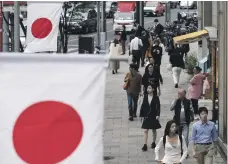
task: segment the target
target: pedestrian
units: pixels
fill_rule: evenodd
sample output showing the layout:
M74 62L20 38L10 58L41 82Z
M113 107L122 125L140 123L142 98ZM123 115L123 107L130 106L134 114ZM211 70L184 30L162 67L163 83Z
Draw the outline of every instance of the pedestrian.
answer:
M142 52L141 57L141 67L144 67L145 62L145 58L147 50L148 50L150 45L149 40L149 35L148 31L144 29L142 32L142 37L141 38L143 46L142 45L141 54Z
M110 44L109 51L109 55L112 56L116 56L120 55L120 47L118 39L114 39L114 41ZM116 74L118 69L120 68L120 64L119 61L110 61L110 67L112 71L112 74Z
M190 47L189 44L183 44L182 46L184 55L186 58L189 51L190 51Z
M200 67L196 66L193 70L194 74L193 78L190 81L190 85L188 89L188 98L191 99L192 105L194 110L195 118L196 119L198 119L198 101L200 98L202 94L203 90L203 82L206 78L206 76L202 73L201 72L202 69Z
M160 100L158 96L153 94L153 90L152 85L148 85L147 89L147 93L144 97L143 102L141 107L140 116L141 117L143 118L142 129L144 129L145 136L145 140L144 144L142 148L143 151L147 151L148 148L147 147L148 133L149 129L152 129L153 138L151 146L153 149L156 147L156 143L157 132L156 130L161 128L161 126L159 122L160 114Z
M122 25L123 31L121 33L121 40L122 50L122 54L120 55L124 55L126 51L126 44L125 46L127 38L126 27L124 24L123 27Z
M205 107L200 107L198 112L199 114L200 120L194 123L192 128L192 132L193 150L193 158L194 156L197 160L197 163L200 164L213 164L213 156L214 156L216 152L216 148L215 143L217 139L217 134L215 124L214 122L208 120L207 115L208 117L208 109Z
M170 51L170 56L169 60L171 65L172 65L172 71L173 79L175 86L175 88L178 88L179 81L181 72L185 67L184 61L183 58L183 52L181 47L176 44L175 44L173 49Z
M187 147L188 147L189 143L189 128L190 124L194 119L194 115L192 109L191 101L186 98L186 91L183 89L179 89L178 92L178 97L172 104L170 110L174 112L174 115L173 119L176 123L178 127L179 133L179 134L184 136Z
M136 64L132 63L129 68L129 73L127 73L124 80L125 84L124 85L124 89L126 89L127 93L128 102L129 116L129 120L132 121L133 121L133 117L137 117L136 112L137 114L137 104L139 95L141 92L142 81L142 77L140 73L138 71L137 73L137 68L138 68Z
M155 61L153 57L149 57L148 60L149 58L149 62L145 68L145 73L148 69L149 64L152 64L154 68L154 71L157 72L159 78L160 84L164 85L163 84L163 80L162 76L160 72L160 67L159 66L155 64Z
M153 94L157 96L157 95L160 96L161 94L160 83L161 75L160 77L159 73L152 64L149 64L146 69L142 79L142 83L144 92L144 94L147 94L147 87L151 84L153 88L153 92L154 92Z
M151 49L151 54L155 61L155 63L159 68L160 69L161 62L162 58L162 47L160 47L160 42L157 38L154 42L154 44L152 48Z
M171 121L168 121L165 128L164 135L165 136L161 137L155 149L155 159L158 163L169 164L183 164L187 156L187 149L185 141L183 136L178 133L178 129L177 125L174 120L169 120ZM162 146L163 148L164 146L164 157L160 160L159 152Z
M161 40L161 33L163 32L164 28L159 22L158 19L156 19L154 20L155 26L154 34L155 33Z
M139 69L140 64L140 60L141 56L140 50L143 45L141 39L140 40L138 35L135 35L134 39L132 39L130 46L130 52L132 53L133 59L133 63L135 63Z

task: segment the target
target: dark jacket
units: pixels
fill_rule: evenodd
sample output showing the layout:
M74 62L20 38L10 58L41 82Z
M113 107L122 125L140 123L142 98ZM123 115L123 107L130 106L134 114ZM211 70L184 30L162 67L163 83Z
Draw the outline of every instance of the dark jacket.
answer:
M191 101L185 98L183 101L185 113L186 123L189 125L192 120L193 115L192 117L191 105ZM180 120L181 104L181 100L179 99L177 99L173 108L174 110L174 115L173 120L175 120L178 126L180 124Z
M182 45L183 51L184 53L188 53L190 51L190 47L189 44L184 44Z
M156 63L159 67L161 65L162 55L162 47L158 46L160 45L156 45L152 47L151 50L151 54L155 61L155 65Z
M149 41L149 35L148 31L144 30L143 33L144 31L146 35L142 35L141 38L143 44L143 48L146 49L148 49L150 44Z
M181 48L177 48L170 51L170 56L169 60L172 65L172 67L179 67L183 69L185 68L185 66L183 58L183 49Z
M122 30L121 36L121 40L126 41L127 39L127 34L125 30L123 32Z
M162 82L163 84L163 80L162 75L161 75L159 66L155 64L154 67L154 71L158 74L155 76L157 76L161 84ZM147 69L148 71L148 66L149 66L148 64L145 68L145 73L146 71Z
M154 95L150 105L149 107L148 99L148 95L145 95L145 96L143 100L142 106L140 112L140 117L148 117L150 111L151 110L149 109L156 110L156 116L159 116L160 118L160 101L159 97Z
M164 27L160 24L160 23L156 25L154 32L159 35L163 32Z

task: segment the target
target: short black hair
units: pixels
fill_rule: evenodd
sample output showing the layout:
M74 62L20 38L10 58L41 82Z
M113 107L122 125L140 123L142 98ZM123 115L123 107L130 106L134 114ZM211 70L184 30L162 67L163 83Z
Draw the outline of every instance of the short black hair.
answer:
M207 113L208 115L208 109L205 107L200 107L198 111L199 116L203 111Z
M154 22L159 22L158 19L155 19Z
M195 69L199 72L203 71L202 70L199 66L196 66Z
M130 68L132 68L136 70L137 70L137 65L133 63L131 63L130 66Z

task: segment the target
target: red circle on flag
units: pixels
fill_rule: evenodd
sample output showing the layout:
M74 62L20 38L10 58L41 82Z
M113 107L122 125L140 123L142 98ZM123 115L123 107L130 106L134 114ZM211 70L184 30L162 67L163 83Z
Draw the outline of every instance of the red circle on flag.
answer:
M34 164L52 164L57 163L67 158L71 154L73 153L80 143L83 133L83 126L82 121L78 113L69 105L60 102L54 101L42 101L34 104L25 109L20 115L16 121L13 131L13 141L14 147L19 157L27 163Z
M52 23L49 19L45 18L38 18L40 19L36 19L33 23L31 29L32 35L36 38L40 39L44 38L48 36L52 30Z

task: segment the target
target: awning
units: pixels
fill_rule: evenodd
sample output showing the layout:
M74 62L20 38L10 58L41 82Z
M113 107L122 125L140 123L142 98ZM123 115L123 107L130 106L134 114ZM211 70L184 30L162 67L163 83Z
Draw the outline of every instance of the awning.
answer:
M203 39L204 38L209 37L209 34L207 30L202 30L200 31L191 33L180 36L174 37L173 40L174 38L174 43L181 44L187 44L199 41Z

